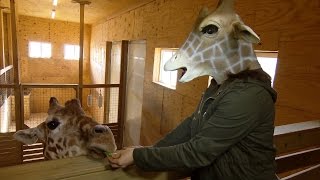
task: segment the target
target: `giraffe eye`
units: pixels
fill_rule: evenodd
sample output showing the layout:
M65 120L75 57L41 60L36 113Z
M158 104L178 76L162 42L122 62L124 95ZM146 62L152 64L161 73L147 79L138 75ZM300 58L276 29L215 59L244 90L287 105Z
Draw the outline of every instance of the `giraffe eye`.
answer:
M203 28L202 28L201 32L204 34L213 35L211 34L217 33L217 32L219 28L215 25L212 24L208 25Z
M57 127L58 127L60 123L57 118L53 118L50 122L47 123L47 127L51 130L53 130Z

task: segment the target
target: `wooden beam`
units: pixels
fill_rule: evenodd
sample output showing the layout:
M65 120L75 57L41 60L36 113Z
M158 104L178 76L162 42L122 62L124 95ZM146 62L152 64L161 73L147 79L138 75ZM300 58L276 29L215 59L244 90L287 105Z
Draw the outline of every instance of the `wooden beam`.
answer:
M4 28L3 19L3 11L1 8L0 13L0 59L1 57L0 64L0 69L3 69L5 66L5 58L4 51L5 53L4 48L4 40L5 42L3 28Z
M82 99L83 91L82 87L83 83L83 56L84 34L84 8L85 4L81 3L80 4L80 47L79 64L79 83L80 87L79 92L79 98L81 105L82 103Z
M319 138L320 140L320 121L318 120L316 121L312 121L292 124L280 126L277 126L275 129L274 139L274 143L277 149L277 155L283 155L285 154L294 152L298 150L316 147L319 147L320 143Z
M301 168L306 167L313 165L320 164L320 147L318 148L316 148L304 151L286 155L282 156L276 158L277 168L277 174L294 170Z
M120 79L119 98L118 116L119 128L120 131L119 136L119 147L117 148L122 148L123 142L124 124L125 117L126 101L126 93L127 79L127 75L128 55L128 46L129 42L127 41L122 41L121 46L121 62Z
M112 46L112 42L108 41L106 43L106 51L105 58L106 56L105 69L105 85L110 84L110 80L111 74L110 75L111 69L111 56ZM103 123L108 123L107 120L109 117L110 98L110 88L105 88L104 91L104 112L103 117L104 115Z

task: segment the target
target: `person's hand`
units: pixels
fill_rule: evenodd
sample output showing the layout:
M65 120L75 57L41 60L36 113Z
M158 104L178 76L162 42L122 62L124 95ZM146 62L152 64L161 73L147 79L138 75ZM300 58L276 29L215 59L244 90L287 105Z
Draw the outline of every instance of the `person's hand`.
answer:
M133 164L134 162L133 156L133 152L134 148L133 147L129 147L122 150L119 150L114 153L113 153L111 157L108 157L110 164L113 168L124 168L128 166Z

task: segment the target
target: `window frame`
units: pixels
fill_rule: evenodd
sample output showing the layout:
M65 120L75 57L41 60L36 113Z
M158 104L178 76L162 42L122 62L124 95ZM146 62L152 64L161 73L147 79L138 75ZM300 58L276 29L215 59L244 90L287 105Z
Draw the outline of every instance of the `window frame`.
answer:
M29 41L28 44L28 57L32 59L51 59L52 57L52 44L50 42L42 41ZM47 47L50 47L50 51L48 51L49 53L48 55L44 54L46 53L45 51L46 45L50 45ZM34 49L32 51L32 47L33 48L37 48L33 46L38 43L39 47L36 47L38 48L34 50ZM38 55L34 56L35 53L33 52L38 51L41 53ZM32 45L33 43L34 45Z
M163 69L163 67L166 62L163 62L163 52L166 51L171 51L172 55L172 56L177 52L179 48L155 48L154 59L153 79L153 82L160 85L174 90L176 89L176 85L178 78L178 70L174 71L166 72L171 74L176 73L176 77L174 85L172 84L172 80L170 77L170 82L164 82L162 78L161 77L162 73L166 73ZM169 60L168 58L167 60Z
M77 44L64 44L64 60L71 61L79 61L80 59L80 46ZM68 57L66 57L66 48L68 47L73 48L73 52L72 56Z

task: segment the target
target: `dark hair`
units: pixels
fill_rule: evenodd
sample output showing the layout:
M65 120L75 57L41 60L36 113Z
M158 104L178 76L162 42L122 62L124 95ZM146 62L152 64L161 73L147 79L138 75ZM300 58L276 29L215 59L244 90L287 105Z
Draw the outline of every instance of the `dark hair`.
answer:
M261 81L265 83L271 84L271 77L264 71L260 68L259 69L251 70L245 70L240 72L236 74L228 73L227 75L228 79L242 79L244 80L253 79Z

